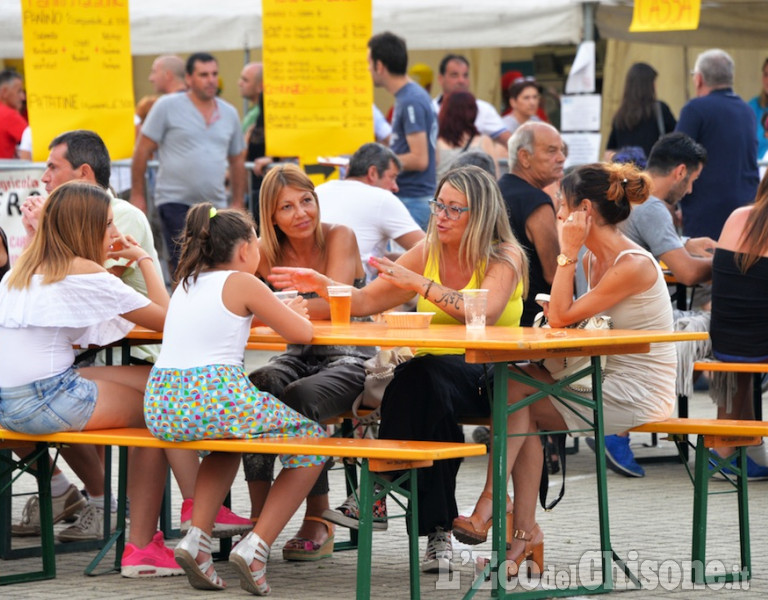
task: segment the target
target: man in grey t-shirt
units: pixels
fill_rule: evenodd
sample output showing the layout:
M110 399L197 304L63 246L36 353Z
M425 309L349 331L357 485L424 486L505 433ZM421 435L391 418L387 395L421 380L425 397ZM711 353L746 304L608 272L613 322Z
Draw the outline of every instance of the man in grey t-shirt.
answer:
M651 195L647 201L634 207L629 217L622 225L622 230L629 238L649 251L659 260L664 262L678 282L688 286L708 281L711 277L712 263L710 252L714 249L715 241L708 237L681 239L675 228L672 214L681 198L688 194L705 165L707 153L704 147L685 134L677 132L665 135L652 148L646 170L652 181Z
M147 162L153 153L157 151L159 163L155 197L169 255L169 268L172 274L178 262L178 248L175 240L182 231L187 211L194 204L207 201L221 207L226 205L225 179L228 167L233 208L244 208L245 179L244 158L244 143L237 111L233 106L217 97L218 67L216 59L208 53L195 53L190 56L186 64L188 92L167 95L157 101L146 118L133 155L131 202L146 212L145 177Z

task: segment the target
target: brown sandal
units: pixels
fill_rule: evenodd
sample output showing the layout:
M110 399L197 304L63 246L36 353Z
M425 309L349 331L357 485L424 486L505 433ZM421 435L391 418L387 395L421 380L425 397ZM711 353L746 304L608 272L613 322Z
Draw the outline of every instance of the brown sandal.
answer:
M492 502L492 494L489 492L482 492L474 510L470 517L460 516L455 519L452 524L452 531L455 538L459 541L466 544L473 545L484 543L487 539L489 531L492 525L492 516L483 523L479 523L476 510L480 500L485 499ZM507 515L511 515L513 508L512 500L507 495Z
M520 529L516 529L512 532L511 539L521 540L525 542L524 549L515 559L507 558L507 580L518 576L522 564L526 562L528 571L528 578L539 577L544 570L543 559L544 552L543 533L536 523L530 533ZM511 518L508 522L508 528L507 539L510 540L509 530L513 527ZM508 541L506 547L508 552L512 544Z
M334 531L333 524L326 520L319 517L307 516L303 520L317 522L324 524L327 530L328 535L325 541L321 544L305 538L295 537L287 541L282 550L284 560L295 561L315 561L332 556L334 545Z

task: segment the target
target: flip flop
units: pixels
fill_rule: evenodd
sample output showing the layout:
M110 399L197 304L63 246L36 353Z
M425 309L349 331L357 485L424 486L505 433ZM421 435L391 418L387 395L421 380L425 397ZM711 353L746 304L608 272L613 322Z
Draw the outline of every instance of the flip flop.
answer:
M293 538L287 541L282 551L284 560L295 561L317 561L331 556L333 552L334 542L334 532L332 523L322 518L311 516L306 516L303 521L312 521L324 524L327 529L328 537L321 545L311 540L298 537Z

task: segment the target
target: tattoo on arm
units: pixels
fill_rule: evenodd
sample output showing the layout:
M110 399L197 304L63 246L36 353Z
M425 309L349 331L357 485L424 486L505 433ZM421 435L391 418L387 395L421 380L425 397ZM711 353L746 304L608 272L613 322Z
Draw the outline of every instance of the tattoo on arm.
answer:
M435 302L436 305L448 306L452 306L458 310L460 307L459 303L462 297L461 293L453 290L445 291L441 291L441 295Z

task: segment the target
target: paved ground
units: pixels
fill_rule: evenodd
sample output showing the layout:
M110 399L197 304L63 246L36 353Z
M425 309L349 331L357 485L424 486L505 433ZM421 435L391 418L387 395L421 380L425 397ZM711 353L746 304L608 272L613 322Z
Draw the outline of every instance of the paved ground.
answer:
M647 464L645 479L628 479L609 472L610 519L614 549L640 572L645 588L633 595L638 598L665 598L671 595L678 600L720 598L726 588L717 585L694 590L687 580L690 559L692 487L680 463ZM565 587L577 577L589 582L596 567L598 541L593 453L582 444L580 453L568 457L566 495L560 505L550 513L539 512L538 520L545 534L545 560L549 587ZM124 579L115 574L93 577L83 576L83 570L96 552L61 554L57 558L58 578L52 581L6 586L0 592L4 600L35 598L118 599L204 597L212 594L192 589L183 577L140 581ZM317 563L284 563L279 548L297 528L299 517L295 517L276 543L268 572L273 598L355 598L356 551L342 552ZM387 532L374 533L372 598L408 598L407 540L403 520L393 520ZM739 564L736 501L732 493L710 497L708 557L710 570L717 568L728 571ZM742 593L758 599L768 593L768 575L764 569L768 561L768 524L763 516L768 512L767 481L750 484L750 501L753 579L739 588ZM455 544L455 571L451 576L421 575L422 596L426 598L460 598L470 585L472 574L471 548ZM469 513L484 479L486 458L468 459L459 473L458 496L460 510ZM229 597L246 597L228 563L218 565L219 574L233 586L224 593ZM249 514L244 483L239 479L233 488L233 507L241 514ZM714 410L707 396L698 393L692 403L692 416L711 416ZM675 451L669 443L660 451L641 448L650 436L633 435L632 442L638 456L655 452L669 455ZM343 474L339 471L331 473L332 506L343 501ZM34 568L35 560L0 561L0 574ZM490 542L473 548L480 555L489 555ZM31 478L24 478L18 489L31 489ZM180 500L174 497L174 513L177 527ZM726 482L714 485L724 491L730 488ZM13 504L18 518L23 502ZM345 539L347 531L339 530L336 538ZM618 576L618 587L626 588L623 577ZM551 486L560 486L560 478L553 478ZM426 539L420 539L423 554ZM487 597L487 590L475 597Z

